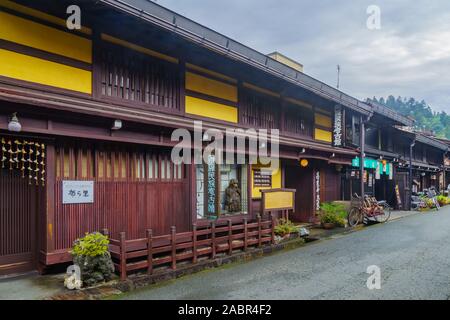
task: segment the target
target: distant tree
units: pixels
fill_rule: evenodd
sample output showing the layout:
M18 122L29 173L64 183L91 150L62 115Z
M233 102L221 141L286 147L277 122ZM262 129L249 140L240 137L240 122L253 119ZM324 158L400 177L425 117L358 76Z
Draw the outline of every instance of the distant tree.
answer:
M437 137L450 139L450 116L445 111L439 112L435 112L424 100L418 101L411 97L409 98L399 96L396 98L390 94L387 98L381 97L379 98L373 97L372 100L388 107L393 110L394 110L403 115L410 116L415 119L415 123L416 129L433 131Z

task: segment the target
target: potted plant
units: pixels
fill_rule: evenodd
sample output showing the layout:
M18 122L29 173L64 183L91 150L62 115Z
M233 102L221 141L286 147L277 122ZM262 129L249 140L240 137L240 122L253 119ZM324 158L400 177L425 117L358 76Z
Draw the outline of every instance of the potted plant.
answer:
M320 207L321 208L320 213L320 220L321 224L324 229L332 229L337 226L345 226L345 220L346 212L343 205L330 202L328 203L322 203Z
M440 206L444 206L450 204L450 198L444 195L438 195L437 198L437 200Z
M274 228L274 232L279 241L284 240L290 238L291 233L296 233L299 231L298 227L293 224L290 220L281 218L282 219L278 219L277 224Z

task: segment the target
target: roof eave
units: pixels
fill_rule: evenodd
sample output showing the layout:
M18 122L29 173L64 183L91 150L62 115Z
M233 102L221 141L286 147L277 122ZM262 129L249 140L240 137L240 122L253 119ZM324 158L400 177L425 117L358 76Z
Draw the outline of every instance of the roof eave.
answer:
M146 6L146 10L142 9L120 0L99 0L98 2L105 4L122 12L153 24L178 35L201 46L261 70L267 73L287 81L314 93L324 98L335 102L362 114L369 115L371 111L371 107L363 102L317 80L285 65L257 51L252 49L182 16L153 2L140 0L133 0L141 3ZM178 20L194 24L198 28L204 30L205 33L212 34L218 38L223 39L224 45L217 43L186 28L184 28L177 23ZM250 53L255 57L259 57L261 62L240 52L236 51L239 48ZM161 14L172 15L170 21L164 20ZM145 11L153 9L153 12Z

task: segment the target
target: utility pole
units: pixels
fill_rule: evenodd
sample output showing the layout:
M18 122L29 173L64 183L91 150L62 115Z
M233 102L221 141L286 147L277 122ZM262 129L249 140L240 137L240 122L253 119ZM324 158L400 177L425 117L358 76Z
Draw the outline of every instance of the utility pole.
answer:
M413 153L413 149L415 145L416 140L414 139L410 145L409 167L409 203L409 210L411 210L412 200L411 195L412 197L412 193L413 175L412 163Z
M360 190L362 199L364 199L365 192L364 175L365 170L364 166L365 158L365 123L363 118L361 115L360 120L360 171Z
M337 89L339 89L340 85L340 72L341 68L339 64L337 66Z

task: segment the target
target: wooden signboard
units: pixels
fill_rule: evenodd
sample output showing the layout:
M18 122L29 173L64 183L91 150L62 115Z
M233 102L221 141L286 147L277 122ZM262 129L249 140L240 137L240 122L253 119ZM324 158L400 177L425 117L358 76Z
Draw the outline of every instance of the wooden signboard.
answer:
M281 189L275 189L261 190L262 196L262 203L263 213L267 213L271 212L280 211L282 212L282 217L286 219L288 218L288 212L291 210L295 210L295 195L296 189L285 189L279 188Z

